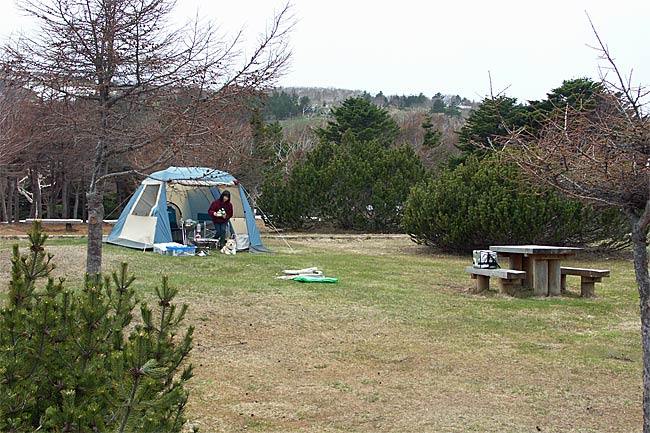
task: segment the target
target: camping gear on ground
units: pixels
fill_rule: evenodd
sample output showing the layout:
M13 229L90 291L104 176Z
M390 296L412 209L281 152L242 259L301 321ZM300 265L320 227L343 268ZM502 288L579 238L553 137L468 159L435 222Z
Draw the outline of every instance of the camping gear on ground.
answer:
M190 242L190 239L194 237L193 234L196 230L197 222L191 219L186 220L181 220L182 240L183 244L186 245Z
M304 282L331 283L337 283L339 279L335 278L312 275L300 275L293 278L292 279L293 281Z
M191 256L195 255L196 247L182 244L174 242L170 242L166 243L159 243L153 245L153 249L154 253L165 255L176 256Z
M334 283L338 282L338 278L325 277L322 271L315 267L311 267L309 268L300 269L294 270L283 270L283 275L275 277L278 279L284 279L297 281L302 282L315 282Z
M174 256L194 256L196 251L196 247L189 245L182 245L180 246L175 246L167 247L167 255Z
M207 254L210 250L215 250L219 241L218 239L203 238L194 239L193 243L197 248L197 252L203 252Z
M283 270L284 275L322 275L322 271L319 271L317 267L309 267L311 268L307 268L295 270Z
M167 254L167 248L170 247L178 247L183 246L183 244L175 242L167 242L165 243L158 243L153 245L153 252L158 254L165 255Z
M473 268L490 269L496 269L500 267L497 260L497 254L495 251L487 250L473 250Z
M237 249L253 252L270 252L262 243L253 212L246 198L244 189L234 177L226 172L204 167L171 167L167 169L153 173L147 177L133 195L110 233L105 237L104 242L139 249L150 249L155 244L175 241L186 245L191 244L196 237L198 225L201 224L201 239L213 224L207 212L213 200L221 195L222 190L230 190L234 214L230 221L230 237L234 236L237 241Z

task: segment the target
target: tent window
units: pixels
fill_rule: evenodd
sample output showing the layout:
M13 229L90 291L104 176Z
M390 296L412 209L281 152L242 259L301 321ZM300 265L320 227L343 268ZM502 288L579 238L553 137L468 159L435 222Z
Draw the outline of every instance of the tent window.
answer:
M145 185L140 197L135 205L133 209L132 214L138 216L149 216L157 203L157 199L160 186L159 184L153 184L149 185Z

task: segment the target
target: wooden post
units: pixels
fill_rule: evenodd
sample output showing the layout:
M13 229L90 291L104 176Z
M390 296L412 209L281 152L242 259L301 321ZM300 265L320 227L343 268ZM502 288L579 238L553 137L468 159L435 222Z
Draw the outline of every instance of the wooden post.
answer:
M513 254L508 257L509 261L509 265L510 269L517 270L524 270L523 263L523 256L520 254ZM522 279L518 279L513 281L513 285L521 285L528 284L527 280Z
M481 275L476 275L476 290L480 292L485 290L489 290L489 282L490 278L489 276Z
M561 295L561 273L560 260L550 259L548 261L548 291L551 296L557 295Z
M532 289L534 280L534 274L535 260L530 257L522 257L522 267L524 271L526 271L525 285Z
M7 208L6 197L7 196L5 191L6 189L5 185L6 181L6 177L3 170L1 165L0 167L0 221L9 221L8 216Z
M502 278L498 278L498 284L499 292L510 295L514 295L516 291L516 286L520 286L520 279L509 280Z
M534 261L533 270L534 275L533 278L533 286L534 294L538 296L548 296L549 293L548 288L548 260L539 259Z
M600 278L593 278L589 277L581 276L581 297L593 297L595 294L595 282L600 280Z
M561 293L564 293L566 290L566 275L562 274L561 277Z

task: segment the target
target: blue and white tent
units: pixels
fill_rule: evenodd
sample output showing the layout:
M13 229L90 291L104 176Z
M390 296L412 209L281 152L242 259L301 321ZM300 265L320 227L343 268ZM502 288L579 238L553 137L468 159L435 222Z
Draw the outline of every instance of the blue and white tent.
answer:
M226 172L202 167L170 167L166 170L155 172L145 179L130 199L111 232L105 237L104 242L139 249L152 248L154 244L178 241L178 230L189 220L205 223L209 221L208 209L212 201L225 189L230 190L234 213L231 219L231 229L236 238L238 251L246 249L252 252L269 252L264 248L255 220L254 214L246 198L243 188L233 176Z

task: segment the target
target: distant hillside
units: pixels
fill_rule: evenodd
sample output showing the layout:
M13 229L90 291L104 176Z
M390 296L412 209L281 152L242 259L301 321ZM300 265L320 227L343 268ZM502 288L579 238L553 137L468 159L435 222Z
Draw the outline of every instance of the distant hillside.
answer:
M379 94L373 95L363 90L356 90L333 88L305 87L280 87L274 90L277 92L284 92L290 95L296 95L298 100L305 97L309 99L310 106L317 109L328 108L338 104L349 97L364 96L369 97L376 105L401 109L421 109L427 111L435 107L436 102L443 102L442 106L448 106L453 103L462 111L470 110L474 108L478 105L475 101L470 100L459 95L445 94L438 93L430 97L425 96L421 93L418 95L384 95L381 91Z
M307 97L309 100L312 106L325 107L329 107L337 104L350 97L360 96L364 94L365 92L361 90L354 90L331 88L303 87L284 87L276 89L279 91L283 91L289 94L296 94L298 98Z
M381 93L373 95L361 90L308 87L283 87L274 89L267 99L264 114L268 121L281 121L285 141L290 144L293 159L298 158L319 142L314 131L318 128L326 126L331 109L351 97L362 97L387 110L400 127L400 136L397 143L409 143L421 157L426 166L435 169L445 166L449 157L457 155L458 132L462 127L473 109L479 104L457 95L445 95L438 93L430 97L423 95L385 95ZM425 130L422 125L428 120L433 126L433 130L440 132L440 144L432 148L423 145Z

